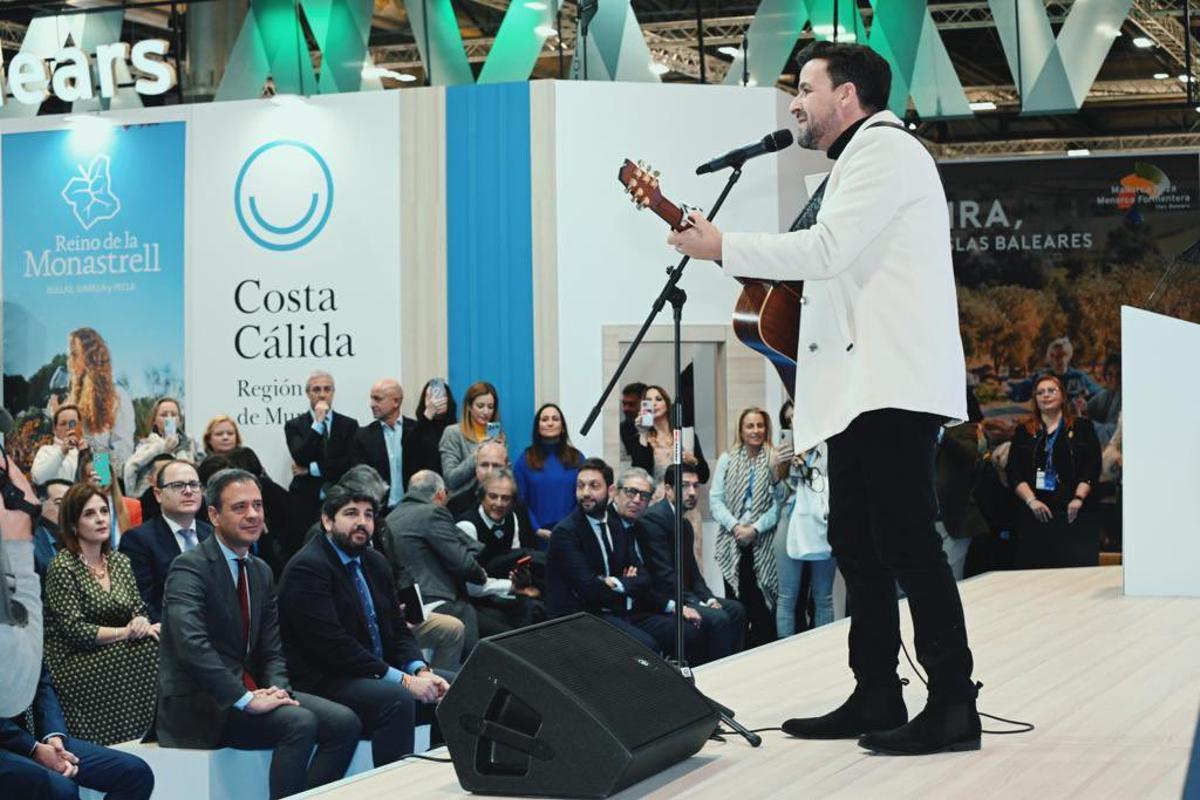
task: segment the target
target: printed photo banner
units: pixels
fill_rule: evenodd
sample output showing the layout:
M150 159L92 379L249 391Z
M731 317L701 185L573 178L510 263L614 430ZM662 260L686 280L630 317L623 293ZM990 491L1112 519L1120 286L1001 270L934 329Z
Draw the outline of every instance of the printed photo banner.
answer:
M145 431L146 418L155 399L165 394L184 400L184 259L186 126L181 122L116 126L98 120L62 130L6 134L1 143L3 201L4 403L16 419L16 428L6 441L21 462L28 464L39 444L50 441L52 411L62 402L81 406L85 434L96 450L108 450L118 460L126 458Z

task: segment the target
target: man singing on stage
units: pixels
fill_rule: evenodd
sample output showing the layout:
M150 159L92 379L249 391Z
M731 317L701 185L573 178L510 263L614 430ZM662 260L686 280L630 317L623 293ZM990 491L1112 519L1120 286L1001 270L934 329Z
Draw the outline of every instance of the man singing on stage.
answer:
M804 281L795 390L794 446L797 453L828 440L830 500L829 541L847 584L852 610L848 657L857 685L847 701L826 716L785 721L784 732L808 739L859 738L860 747L886 754L920 754L978 748L981 734L962 604L935 527L934 452L943 423L966 418L965 366L959 331L946 199L934 160L886 107L891 81L890 67L877 53L862 45L819 42L802 52L799 92L789 108L797 120L799 145L823 151L836 163L787 234L724 234L694 211L690 227L667 240L692 258L721 261L728 275L778 281ZM909 722L897 670L900 639L896 581L908 596L914 626L917 657L929 675L927 707Z

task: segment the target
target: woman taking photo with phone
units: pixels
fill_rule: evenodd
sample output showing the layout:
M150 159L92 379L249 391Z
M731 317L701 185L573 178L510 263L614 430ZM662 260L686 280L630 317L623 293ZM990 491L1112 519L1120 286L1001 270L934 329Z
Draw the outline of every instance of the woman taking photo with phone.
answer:
M59 693L70 736L105 746L141 737L153 718L156 690L159 624L151 624L127 557L112 547L109 502L100 489L90 483L77 483L62 498L60 522L63 548L49 565L45 582L45 657Z
M86 447L80 412L78 406L68 404L59 406L53 415L53 443L40 446L35 455L30 471L31 480L36 486L53 479L59 479L73 481L78 469L80 448Z
M124 478L126 491L133 497L140 496L150 485L152 462L157 455L169 454L175 459L196 463L198 450L196 443L183 431L183 422L178 401L171 397L162 397L156 401L151 411L148 435L140 442L136 450L124 465Z
M451 499L466 492L474 491L476 486L474 454L482 442L493 439L504 445L506 439L500 429L500 411L497 391L493 385L483 380L470 385L466 391L460 424L444 428L439 447L443 477Z
M456 402L449 386L442 378L434 378L427 382L422 389L416 408L416 424L409 435L406 445L405 459L411 466L411 473L427 469L442 474L440 447L441 439L447 427L454 424L457 411Z
M660 386L649 384L642 393L640 413L635 420L639 434L636 442L631 442L629 447L632 466L644 469L660 484L667 468L673 461L673 433L671 427L671 411L672 405L670 395ZM692 448L685 446L682 456L684 462L695 466L701 483L707 483L710 476L710 469L697 438Z

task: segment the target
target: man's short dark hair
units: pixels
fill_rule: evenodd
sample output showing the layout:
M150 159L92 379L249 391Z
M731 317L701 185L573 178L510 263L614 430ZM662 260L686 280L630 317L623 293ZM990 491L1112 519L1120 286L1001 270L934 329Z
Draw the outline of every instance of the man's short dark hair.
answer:
M797 68L801 69L809 60L821 59L826 62L828 73L834 87L848 82L854 84L859 102L864 109L873 113L886 108L892 82L891 67L878 53L865 45L824 41L816 41L804 48L797 56Z
M352 503L363 502L370 503L373 513L378 514L379 508L379 500L363 487L364 486L352 484L341 483L335 484L328 489L321 508L322 517L334 518L343 507Z
M36 493L39 500L44 501L48 499L49 493L49 487L56 485L61 485L69 488L73 485L73 481L59 478L52 478L36 486Z
M226 454L231 466L246 470L257 476L264 475L264 470L260 460L255 452L250 448L242 446L233 449Z
M213 454L206 457L197 467L198 476L201 483L207 485L212 476L221 471L230 468L234 466L224 454Z
M622 390L622 395L636 394L640 398L646 388L646 384L642 382L634 382L625 386Z
M166 469L173 464L179 464L184 465L196 471L199 477L199 473L195 465L189 461L181 459L170 458L167 463L162 466L157 475L155 483L156 487L160 489L164 488L165 484L164 474Z
M257 476L245 470L234 468L228 468L219 471L212 475L205 487L205 502L207 507L215 507L219 512L221 508L221 497L225 488L235 483L251 482L261 490L261 484Z
M585 460L579 465L578 472L588 471L588 470L600 472L605 482L605 486L612 486L614 479L614 473L612 468L602 459L593 457Z
M668 466L664 475L664 483L673 489L678 485L679 481L676 480L676 474L677 470L684 476L691 474L698 477L699 473L695 464L685 462L679 467L674 464Z

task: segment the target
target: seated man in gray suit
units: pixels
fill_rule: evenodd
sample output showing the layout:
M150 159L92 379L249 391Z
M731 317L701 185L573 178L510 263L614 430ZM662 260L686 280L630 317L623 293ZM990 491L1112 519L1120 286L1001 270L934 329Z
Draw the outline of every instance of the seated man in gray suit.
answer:
M493 602L513 599L511 581L490 578L478 558L484 547L456 526L452 515L446 507L448 495L442 477L428 469L412 475L408 491L401 502L386 518L389 539L386 549L405 564L415 581L428 608L435 607L438 613L451 615L461 620L465 626L464 656L469 655L478 639L532 623L531 610L523 605L525 619L512 620L510 615ZM493 604L478 607L471 602L472 596L489 598Z
M162 746L200 748L274 749L269 778L271 799L290 795L342 778L353 756L361 730L358 718L349 708L315 696L291 691L281 647L271 568L248 551L263 532L263 506L259 482L250 472L227 468L210 477L204 496L215 534L173 561L164 589L156 731Z

